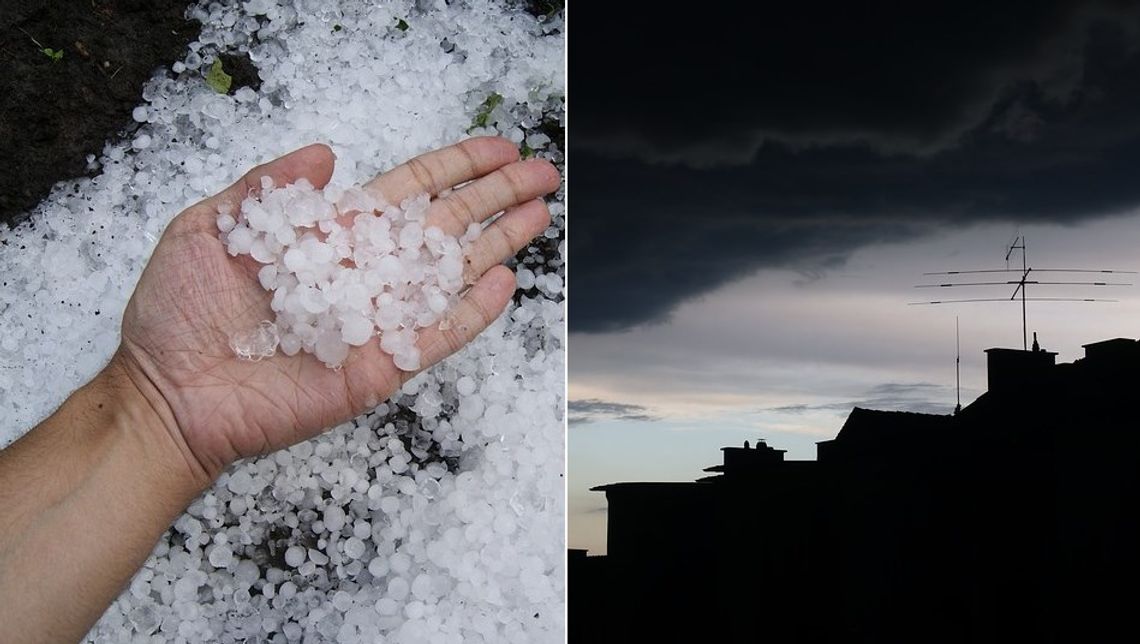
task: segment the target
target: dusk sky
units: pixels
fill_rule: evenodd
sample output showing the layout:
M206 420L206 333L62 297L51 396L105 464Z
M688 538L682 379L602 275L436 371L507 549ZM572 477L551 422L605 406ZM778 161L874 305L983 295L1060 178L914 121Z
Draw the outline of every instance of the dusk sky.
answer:
M575 37L570 44L572 221L571 230L569 496L570 546L605 552L605 497L587 488L615 481L692 480L721 459L719 448L762 437L794 459L815 458L814 442L834 437L852 406L946 413L954 408L955 315L961 319L963 405L985 390L985 347L1021 347L1021 309L1011 302L909 307L920 300L1010 296L1010 286L924 292L927 271L1004 268L1007 245L1020 234L1028 240L1030 267L1140 269L1140 13L1133 3L1025 3L916 5L907 14L846 3L825 11L815 5L770 12L766 19L649 12L642 6L574 6ZM1119 303L1028 303L1029 328L1064 362L1081 357L1081 344L1110 337L1140 337L1140 287L1038 286L1029 296L1112 298Z

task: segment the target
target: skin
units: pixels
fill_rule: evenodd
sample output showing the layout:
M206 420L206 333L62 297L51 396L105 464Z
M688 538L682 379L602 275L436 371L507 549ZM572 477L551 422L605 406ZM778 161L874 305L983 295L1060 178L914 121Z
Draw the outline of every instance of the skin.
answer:
M214 222L220 205L236 206L269 175L279 185L305 178L318 188L329 182L335 159L328 146L312 145L253 169L228 189L183 211L169 225L143 273L123 316L121 344L108 365L90 382L72 394L56 412L0 453L0 618L5 642L63 642L80 640L132 577L171 522L235 460L274 451L307 439L388 399L413 373L399 370L375 342L353 349L340 370L330 370L309 354L279 355L257 362L238 360L229 345L230 334L273 318L269 295L258 285L256 261L228 256ZM373 179L369 184L392 203L425 191L433 196L427 222L455 235L505 209L504 214L485 229L469 253L465 274L474 285L450 313L451 327L422 329L418 341L425 369L464 346L502 312L515 289L514 274L501 264L547 227L550 215L540 197L557 189L560 179L552 165L542 160L519 161L516 147L504 139L484 136L425 154ZM438 193L470 181L442 198Z

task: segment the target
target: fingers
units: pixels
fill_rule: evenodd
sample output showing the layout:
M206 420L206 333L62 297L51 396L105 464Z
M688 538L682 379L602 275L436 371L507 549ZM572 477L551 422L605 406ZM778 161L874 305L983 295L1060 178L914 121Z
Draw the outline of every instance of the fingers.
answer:
M497 266L486 271L461 300L446 315L447 323L441 331L440 325L433 325L421 331L418 343L421 353L421 364L426 369L461 348L473 339L501 314L515 290L516 279L512 271L504 266Z
M459 303L445 314L445 324L433 325L421 331L418 345L421 351L421 363L425 369L453 353L469 342L500 315L517 287L514 272L500 263L516 253L549 225L550 217L546 204L537 198L509 209L497 220L485 229L478 239L467 251L464 280L475 283Z
M535 159L506 165L460 189L433 202L428 212L428 224L440 227L444 232L456 236L464 233L469 224L482 222L496 213L514 205L525 203L552 192L558 188L560 178L554 166L545 160Z
M549 225L550 219L549 211L545 203L536 198L523 204L509 209L498 219L484 230L478 239L466 251L464 274L465 280L469 283L489 269L514 255L532 239L543 232Z
M255 167L226 189L216 195L196 204L176 218L175 223L192 228L202 228L216 233L216 217L220 206L227 205L235 209L239 207L242 200L251 194L259 194L261 190L261 177L266 176L271 177L277 187L305 178L316 188L323 188L331 178L335 163L335 155L326 144L312 144Z
M477 137L418 156L368 182L364 187L377 191L390 203L398 205L404 199L425 192L433 197L441 191L482 176L518 159L519 152L513 143L500 137Z
M289 153L252 169L234 184L217 196L218 204L227 203L236 206L251 193L259 194L261 190L261 178L268 175L277 187L305 178L316 188L323 188L331 178L335 163L335 155L326 144L313 144Z

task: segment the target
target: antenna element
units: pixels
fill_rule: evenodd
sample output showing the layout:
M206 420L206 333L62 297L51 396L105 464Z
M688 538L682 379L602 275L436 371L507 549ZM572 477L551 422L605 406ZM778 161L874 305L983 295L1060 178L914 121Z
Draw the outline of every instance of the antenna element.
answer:
M977 297L953 300L939 300L920 302L910 302L911 305L930 305L978 302L1013 301L1020 299L1022 314L1023 350L1029 351L1027 316L1027 301L1077 302L1117 302L1112 299L1061 297L1028 297L1027 286L1031 284L1038 286L1080 286L1103 287L1131 286L1131 283L1100 281L1059 281L1029 280L1031 272L1125 274L1135 274L1135 271L1102 269L1083 269L1033 268L1028 265L1026 237L1018 235L1007 249L1005 257L1007 268L1001 269L968 270L928 272L923 275L956 275L987 273L1021 273L1016 279L992 281L943 282L932 284L918 284L916 288L978 287L992 286L1014 285L1015 289L1008 299L1000 298ZM1020 270L1008 268L1008 263L1015 250L1021 252L1022 265Z

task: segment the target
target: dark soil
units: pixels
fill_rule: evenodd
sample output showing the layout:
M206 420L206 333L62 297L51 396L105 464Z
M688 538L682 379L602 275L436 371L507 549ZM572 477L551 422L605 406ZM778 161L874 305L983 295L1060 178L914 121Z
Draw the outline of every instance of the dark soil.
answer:
M86 156L100 154L105 143L133 133L136 127L130 112L141 103L141 89L160 65L168 67L182 56L188 44L195 39L201 26L184 18L190 0L0 0L0 170L0 224L15 225L29 210L45 198L53 185L62 180L88 175ZM233 77L230 93L245 85L256 90L261 82L248 56L225 53L220 55L225 71ZM548 16L562 10L563 0L516 0L535 16ZM564 138L556 120L539 128L558 142Z
M547 18L564 10L565 4L565 0L522 0L523 8L529 13L537 18Z
M135 127L130 112L141 102L141 89L156 67L168 66L181 57L201 26L184 18L187 0L0 0L0 169L0 222L15 223L18 216L41 201L57 181L87 174L85 156L100 153L105 143ZM63 52L56 60L44 52L44 48Z
M256 91L260 88L261 80L257 68L250 59L248 53L237 54L231 53L221 53L216 56L222 63L222 68L231 78L231 84L228 93L232 95L236 90L242 87L248 87Z

